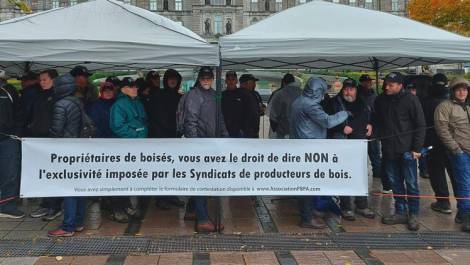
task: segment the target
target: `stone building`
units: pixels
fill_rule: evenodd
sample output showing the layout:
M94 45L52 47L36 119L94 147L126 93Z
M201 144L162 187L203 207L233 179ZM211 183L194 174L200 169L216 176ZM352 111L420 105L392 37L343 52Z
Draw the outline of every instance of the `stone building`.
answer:
M207 39L211 41L216 40L218 36L229 34L237 31L282 10L308 2L310 0L120 0L126 3L150 10L178 22ZM388 12L398 15L405 16L407 4L409 0L329 0L327 1L343 4ZM37 12L59 7L74 5L88 0L25 0L28 5L32 8L33 12ZM10 4L5 0L0 0L0 21L23 15L21 11Z

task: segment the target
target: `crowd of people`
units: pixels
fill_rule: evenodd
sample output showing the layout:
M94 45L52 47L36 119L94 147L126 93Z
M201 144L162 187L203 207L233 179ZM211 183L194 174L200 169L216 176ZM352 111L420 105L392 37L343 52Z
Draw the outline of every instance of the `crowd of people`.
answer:
M250 74L237 75L235 71L226 71L225 86L220 102L214 89L214 73L211 67L201 67L194 86L186 93L181 92L182 75L172 68L165 71L161 83L159 71L149 71L143 79L109 77L96 88L90 80L91 73L85 66L77 66L68 73L60 75L52 69L36 73L28 72L21 79L21 95L7 81L8 77L4 71L0 71L0 191L0 217L22 218L26 215L16 207L16 198L19 189L20 143L16 137L41 137L64 138L92 137L101 138L214 138L220 137L243 138L259 138L261 117L268 113L270 124L270 137L280 139L369 139L368 150L373 176L381 180L384 193L393 193L395 200L395 214L382 217L382 222L389 225L406 224L411 231L419 230L419 212L418 159L421 168L428 164L427 170L432 187L438 199L430 205L432 209L443 214L452 214L446 175L450 177L455 197L464 198L457 201L458 209L455 221L461 223L463 231L470 231L470 117L468 94L470 82L459 77L449 83L444 75L438 74L433 77L425 98L416 97L417 87L397 71L385 76L382 93L378 96L372 85L374 80L368 75L361 76L358 81L350 78L344 80L341 91L333 98L328 95L328 85L324 79L311 77L303 89L292 74L283 75L281 88L273 92L266 106L256 89L257 78ZM348 197L304 196L299 198L300 226L314 229L326 227L326 218L336 215L353 222L357 215L372 219L377 216L369 207L367 197ZM79 197L45 198L29 216L50 221L64 215L62 224L58 229L49 231L49 235L58 237L71 236L84 230L87 200ZM197 232L213 232L217 228L208 215L207 196L194 196L185 202L176 197L156 197L157 206L162 209L186 206L185 220L195 221ZM127 223L132 218L142 218L141 197L107 197L101 199L101 205L108 217L117 222Z

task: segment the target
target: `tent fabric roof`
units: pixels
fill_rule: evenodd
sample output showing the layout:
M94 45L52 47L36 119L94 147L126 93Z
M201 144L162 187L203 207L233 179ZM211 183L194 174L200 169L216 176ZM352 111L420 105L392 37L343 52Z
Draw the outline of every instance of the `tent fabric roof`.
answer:
M61 70L67 70L77 64L84 64L90 69L112 70L150 68L159 67L166 68L176 66L193 66L208 65L215 66L219 64L218 47L210 44L193 32L179 24L155 13L114 0L94 0L75 5L70 7L54 9L5 21L0 24L0 67L5 68L9 74L21 73L24 69L26 62L31 62L31 67L36 70L60 65Z
M386 69L420 65L461 62L470 61L470 39L409 19L382 12L323 1L313 1L283 11L226 37L222 37L220 41L222 61L223 67L228 69L253 68L301 68L370 70L375 68Z

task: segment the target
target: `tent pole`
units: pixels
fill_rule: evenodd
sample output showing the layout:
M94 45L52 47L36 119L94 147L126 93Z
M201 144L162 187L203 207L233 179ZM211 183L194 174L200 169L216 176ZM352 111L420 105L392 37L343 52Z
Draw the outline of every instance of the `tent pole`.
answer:
M376 92L378 96L379 93L379 84L380 68L378 59L374 57L373 60L374 58L374 67L376 82Z
M222 62L221 55L220 44L218 45L219 59L219 65L216 69L216 137L219 138L221 137L221 130L224 129L220 127L222 117L221 113L222 111L221 107L222 85ZM222 208L221 202L221 198L219 195L216 199L215 215L216 229L217 233L221 234L221 206Z

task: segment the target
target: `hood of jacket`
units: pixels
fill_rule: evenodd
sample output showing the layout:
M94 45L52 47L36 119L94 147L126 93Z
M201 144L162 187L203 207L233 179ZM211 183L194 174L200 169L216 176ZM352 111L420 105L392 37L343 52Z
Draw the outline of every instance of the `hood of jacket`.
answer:
M324 98L324 96L328 90L328 87L326 83L323 79L313 77L308 80L308 81L304 89L303 94L306 97L313 99L316 103L320 103Z
M56 99L64 98L64 97L75 94L76 89L76 85L73 76L68 73L68 74L63 75L58 77L54 79L54 94Z
M168 79L172 76L176 76L177 78L177 88L179 89L181 85L182 80L182 76L176 70L172 69L168 69L164 74L163 81L163 85L164 89L170 89L168 85ZM177 91L177 89L174 90Z

